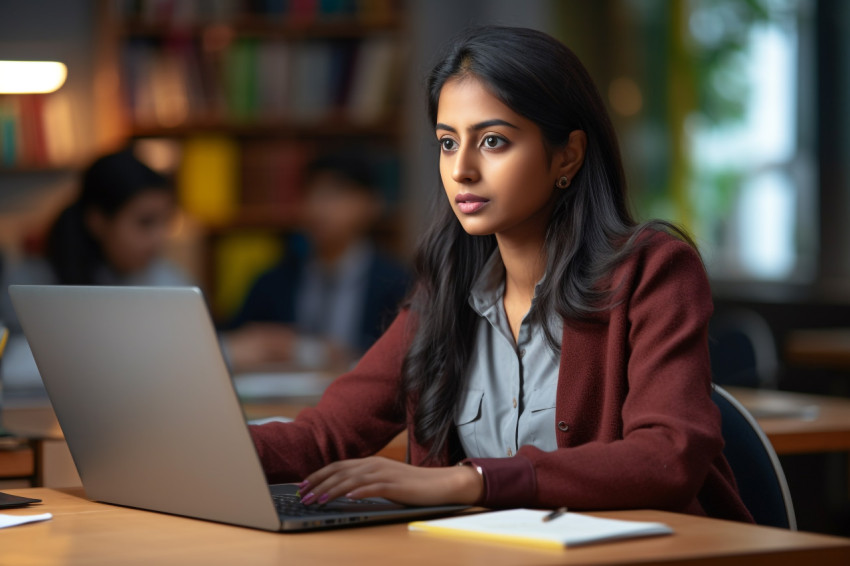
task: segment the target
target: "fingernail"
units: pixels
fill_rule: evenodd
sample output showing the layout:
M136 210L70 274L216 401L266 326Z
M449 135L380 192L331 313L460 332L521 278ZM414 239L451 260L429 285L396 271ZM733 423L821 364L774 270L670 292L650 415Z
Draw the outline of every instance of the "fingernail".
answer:
M298 488L300 489L304 489L309 486L309 481L305 480L298 484Z
M329 499L329 494L326 493L326 494L321 495L318 500L319 505L327 503Z
M345 497L349 499L358 499L356 492L353 491L346 494Z
M302 497L301 502L306 505L310 504L315 498L315 493L311 492L306 495L306 496Z

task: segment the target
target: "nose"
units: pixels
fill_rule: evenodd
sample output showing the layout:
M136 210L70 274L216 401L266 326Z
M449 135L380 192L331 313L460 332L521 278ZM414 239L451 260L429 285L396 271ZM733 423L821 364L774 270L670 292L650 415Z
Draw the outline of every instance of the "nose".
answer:
M452 171L452 178L455 182L467 184L477 182L480 178L480 173L475 153L473 149L462 148L456 151L454 165Z

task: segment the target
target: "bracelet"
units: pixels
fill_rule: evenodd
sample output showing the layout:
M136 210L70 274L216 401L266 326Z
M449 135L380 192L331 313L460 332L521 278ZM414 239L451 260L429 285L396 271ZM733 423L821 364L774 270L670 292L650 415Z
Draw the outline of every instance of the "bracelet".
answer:
M463 460L459 462L458 461L457 466L469 466L474 468L480 476L483 482L485 482L485 477L481 466L470 460Z

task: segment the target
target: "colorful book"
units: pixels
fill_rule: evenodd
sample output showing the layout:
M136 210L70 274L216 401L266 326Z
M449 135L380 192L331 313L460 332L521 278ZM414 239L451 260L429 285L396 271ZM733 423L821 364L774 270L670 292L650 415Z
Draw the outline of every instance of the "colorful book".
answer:
M233 218L239 208L239 189L240 155L239 146L231 137L210 135L188 138L184 143L182 164L178 172L178 189L181 203L186 211L202 222L211 225L222 225Z

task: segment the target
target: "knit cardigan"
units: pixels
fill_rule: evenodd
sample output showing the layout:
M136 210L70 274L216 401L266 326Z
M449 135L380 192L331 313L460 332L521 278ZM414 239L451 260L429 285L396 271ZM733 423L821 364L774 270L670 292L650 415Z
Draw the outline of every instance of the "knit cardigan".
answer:
M709 285L702 262L690 245L659 232L643 242L612 274L609 282L615 293L614 307L592 321L565 320L553 423L559 449L547 453L533 446L521 446L514 457L474 459L484 472L485 488L480 504L487 507L568 507L575 510L650 508L752 522L751 516L739 498L732 472L722 453L720 413L710 398L710 367L706 330L713 309ZM333 461L372 455L407 427L410 462L415 465L445 466L455 464L447 446L439 458L426 461L429 447L418 444L412 432L412 417L399 402L401 367L415 331L415 316L405 309L353 370L334 381L315 408L304 409L292 423L272 423L251 427L251 433L269 482L297 481Z

